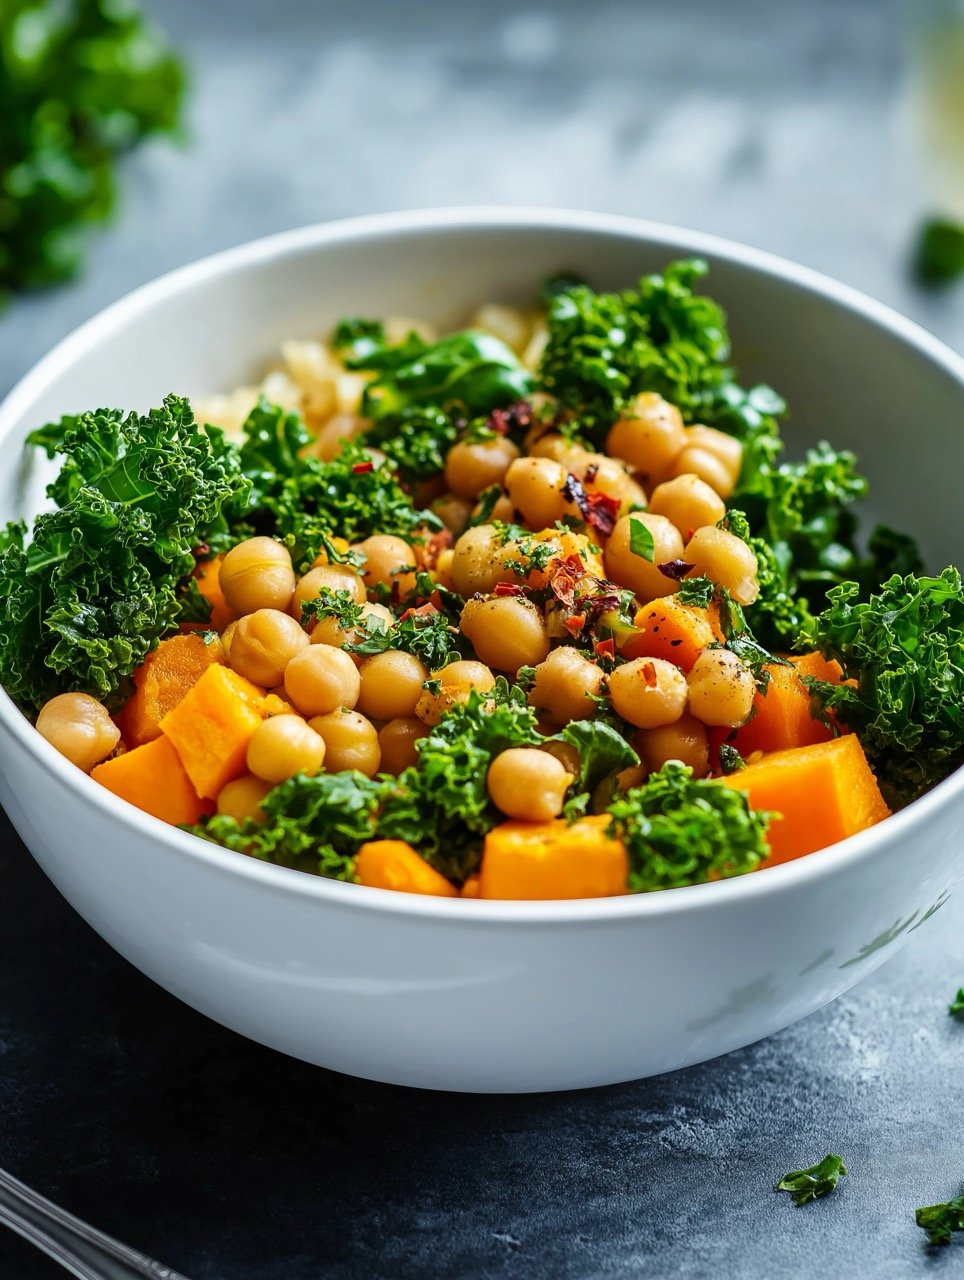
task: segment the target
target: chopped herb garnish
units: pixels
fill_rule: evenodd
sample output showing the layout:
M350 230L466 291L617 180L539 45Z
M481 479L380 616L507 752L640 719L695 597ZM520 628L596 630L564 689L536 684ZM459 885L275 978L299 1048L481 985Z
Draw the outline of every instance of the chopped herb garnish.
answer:
M946 1246L951 1243L952 1233L964 1231L964 1193L947 1202L918 1208L915 1211L915 1220L917 1225L928 1233L928 1244L938 1246Z
M840 1156L829 1154L816 1164L808 1168L790 1172L779 1180L776 1190L790 1193L795 1204L800 1206L831 1193L837 1186L839 1178L848 1174Z
M631 517L629 522L630 536L630 552L652 563L654 559L655 549L654 537L649 527L640 520Z
M957 992L956 995L948 1007L948 1015L964 1023L964 987L960 987Z

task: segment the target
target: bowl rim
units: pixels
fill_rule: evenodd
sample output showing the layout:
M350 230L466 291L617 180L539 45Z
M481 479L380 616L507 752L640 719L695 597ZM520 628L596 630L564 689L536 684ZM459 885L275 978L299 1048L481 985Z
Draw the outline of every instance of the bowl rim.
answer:
M25 408L64 367L78 359L134 317L182 291L264 263L339 244L436 231L509 230L566 230L636 240L678 251L721 258L741 268L777 278L849 310L917 350L964 387L964 359L921 326L855 288L774 254L706 233L622 215L524 206L468 206L435 208L358 216L310 225L245 242L170 271L120 297L64 337L19 380L0 403L0 446ZM630 917L672 916L789 891L800 882L841 871L871 857L884 844L900 841L914 827L948 809L964 795L964 767L883 823L800 859L743 876L661 892L594 899L515 901L431 897L338 882L240 855L162 822L113 795L71 764L37 733L6 692L0 689L0 724L22 749L77 796L77 800L178 855L207 865L213 871L250 880L282 895L326 900L335 906L399 915L461 920L476 927L513 921L547 925Z

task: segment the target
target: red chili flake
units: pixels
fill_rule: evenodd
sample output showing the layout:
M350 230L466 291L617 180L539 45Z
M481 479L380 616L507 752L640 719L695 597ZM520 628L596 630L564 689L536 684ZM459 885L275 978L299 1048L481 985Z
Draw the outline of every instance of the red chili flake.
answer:
M658 565L659 572L670 579L679 582L696 566L680 558L678 558Z
M399 618L399 622L404 621L411 617L427 617L438 613L439 611L433 604L429 603L418 607L411 607L405 610Z
M694 528L690 527L687 532L685 540L688 543L692 538L694 536L695 530Z
M610 659L615 659L615 639L611 637L605 640L596 642L594 646L594 651L599 657Z
M441 553L452 546L454 540L450 530L441 530L431 535L425 542L422 553L422 560L424 568L431 570L437 566Z
M606 537L611 534L617 519L619 508L619 501L601 492L586 495L587 509L583 512L586 523Z
M509 582L498 582L494 588L494 594L498 596L520 596L525 594L524 589L521 585Z
M532 425L532 405L527 401L521 400L503 408L493 410L488 417L486 425L495 432L503 435L514 429L521 431L526 430Z
M586 624L586 618L582 615L576 615L568 618L563 622L565 627L573 636L577 635L582 631Z
M595 479L599 470L599 465L595 463L589 465L584 473L583 479L584 483L592 483Z
M571 608L575 602L575 588L580 579L585 576L585 567L578 556L572 555L564 559L555 556L549 563L548 585L558 600L567 608Z
M370 460L369 460L353 464L352 471L355 474L361 474L371 472L374 468L374 462Z
M207 558L210 554L210 546L206 543L201 543L192 549L191 553L192 557L199 560Z
M656 669L652 662L646 662L642 669L642 674L648 688L655 688L658 683Z

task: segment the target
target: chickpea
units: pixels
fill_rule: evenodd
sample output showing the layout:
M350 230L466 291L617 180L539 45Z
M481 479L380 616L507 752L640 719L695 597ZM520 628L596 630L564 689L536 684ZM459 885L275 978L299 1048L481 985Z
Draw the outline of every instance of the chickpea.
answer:
M445 480L449 488L455 495L467 499L475 499L486 489L494 485L501 485L510 465L520 456L518 447L505 435L485 440L457 442L448 452L445 465Z
M723 431L702 425L695 425L685 429L686 440L683 449L695 447L714 455L725 468L732 486L736 485L739 479L742 467L743 447L739 440Z
M703 576L728 589L734 600L741 605L751 604L757 597L759 590L757 578L757 559L751 548L733 533L713 526L705 526L696 530L686 545L683 556L686 561L694 565L691 576Z
M659 484L651 493L648 512L666 517L674 524L684 539L690 537L694 531L705 525L716 525L726 513L725 504L714 488L691 472Z
M262 824L266 819L266 815L261 806L262 801L272 788L271 784L252 774L249 774L225 784L217 798L217 813L232 818L239 823L250 820Z
M532 333L532 322L523 312L516 308L498 304L490 303L479 308L472 319L472 325L494 335L519 354L526 346Z
M606 546L604 556L607 576L619 584L632 590L644 604L679 590L679 583L663 574L657 566L683 557L683 540L676 526L664 516L643 512L623 516L617 522ZM639 522L649 530L653 540L653 561L631 551L632 522Z
M566 792L574 777L557 758L536 748L511 748L499 753L493 760L487 773L487 788L493 804L507 817L536 822L550 820L558 816L562 809Z
M638 658L614 669L609 675L609 691L614 708L621 717L640 728L649 729L674 723L683 713L686 707L687 691L686 678L680 669L666 660L655 658Z
M337 407L336 403L329 400L326 392L327 422L317 431L311 451L322 461L331 461L343 451L344 443L365 432L371 426L371 422L352 413L330 413ZM314 416L324 416L317 411L323 406L317 405Z
M418 759L416 743L429 732L427 727L420 719L413 717L403 717L390 720L377 734L381 755L380 769L396 776L407 768L416 764Z
M460 534L465 528L472 514L473 505L471 501L453 494L446 494L432 503L432 509L450 532L455 535Z
M308 636L297 621L288 614L274 609L262 609L240 618L233 634L230 653L230 664L236 672L258 685L269 688L282 682L288 661L309 644Z
M349 655L342 650L321 644L310 646L299 653L289 662L284 674L285 693L298 711L306 716L325 715L341 707L353 708L359 700L361 683L358 670Z
M422 687L428 676L428 671L418 658L400 650L389 650L365 659L360 668L360 693L357 701L358 709L370 719L383 720L411 717L422 694Z
M560 464L569 471L578 471L587 456L587 449L554 432L548 432L533 440L528 452L532 456L550 459Z
M221 643L223 652L226 660L230 662L230 650L234 635L236 632L239 620L235 620L228 624L228 625L221 634Z
M482 663L474 660L456 660L434 674L433 681L438 681L438 692L426 689L422 692L415 708L415 714L424 723L432 726L436 725L444 714L458 703L467 701L472 690L476 689L483 693L490 691L496 682L492 671Z
M412 547L401 538L390 535L373 535L357 545L355 549L363 554L366 560L359 574L365 587L370 590L378 583L391 588L397 581L399 593L404 594L413 589L415 584L414 568L416 560Z
M737 727L746 722L752 710L756 686L751 671L734 653L722 648L711 648L703 651L686 677L689 688L689 709L692 715L706 725Z
M44 704L36 720L36 730L68 760L87 773L113 753L120 740L121 734L105 707L92 696L78 692L68 692L54 697Z
M359 626L345 629L335 616L329 616L318 619L311 632L310 638L311 644L323 644L342 649L346 643L358 641L362 630L390 630L396 621L390 609L383 605L367 603L361 606L362 618Z
M505 486L512 505L520 513L525 524L536 531L552 526L569 511L571 505L564 492L568 474L566 467L547 457L519 457L508 469L505 476Z
M377 732L372 722L357 712L342 708L326 715L314 717L309 722L310 727L321 736L325 743L325 767L328 772L356 770L371 778L379 769L381 753Z
M514 673L519 667L541 663L549 654L549 640L543 614L532 601L516 596L497 596L490 599L472 598L467 601L462 611L460 623L462 632L467 636L481 661L491 668Z
M731 478L726 465L715 454L696 446L690 446L683 449L677 458L672 469L674 475L695 474L723 498L729 497L736 484Z
M295 576L289 551L284 545L270 538L260 536L245 540L228 551L221 563L219 578L220 588L230 608L240 615L251 613L263 608L285 610L289 607L295 588Z
M336 593L340 591L347 591L352 602L359 604L365 603L367 599L364 583L354 569L347 565L323 565L312 568L297 582L290 608L292 615L300 621L304 604L319 597L323 589Z
M690 767L696 778L702 778L707 774L709 753L706 729L703 723L691 714L685 714L673 723L642 731L633 737L633 744L648 770L655 772L668 760L677 760Z
M643 392L635 398L629 414L615 423L607 436L606 449L609 454L626 462L650 483L667 472L684 446L685 439L682 415L678 409L654 392Z
M589 718L597 714L597 705L592 699L603 691L604 676L599 667L570 645L561 645L550 652L543 662L535 667L535 677L527 699L531 706L542 709L555 724L565 724L572 720Z
M464 596L469 596L478 592L490 593L498 582L506 579L509 575L503 562L509 557L500 535L490 524L469 528L457 541L453 549L451 575L455 590Z
M618 501L620 516L633 508L646 508L646 494L642 487L633 477L620 460L601 454L586 454L578 465L578 473L587 493L599 493Z
M251 737L247 751L247 766L251 773L266 783L277 785L300 773L312 776L318 773L324 761L326 749L324 739L299 717L291 715L279 715L262 722Z

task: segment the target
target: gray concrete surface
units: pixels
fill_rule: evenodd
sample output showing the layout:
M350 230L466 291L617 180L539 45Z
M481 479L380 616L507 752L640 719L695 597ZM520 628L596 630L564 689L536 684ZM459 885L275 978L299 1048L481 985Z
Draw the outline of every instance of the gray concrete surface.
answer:
M66 907L4 825L0 846L0 1162L57 1200L199 1280L313 1280L317 1277L799 1277L835 1275L885 1280L961 1272L964 1240L940 1254L925 1250L912 1208L957 1193L964 1178L964 1028L946 1018L946 1001L964 980L964 907L958 895L874 979L800 1025L722 1060L648 1082L574 1095L476 1099L412 1093L324 1074L248 1044L188 1011L122 962ZM893 0L768 0L558 3L437 3L156 0L152 7L195 64L189 145L152 144L126 164L124 209L114 229L94 243L87 276L73 287L15 304L0 320L0 392L73 325L131 287L197 256L279 228L356 212L447 203L544 203L639 214L743 239L827 271L898 307L959 348L964 347L964 289L926 295L905 271L911 230L930 198L912 133L905 51L908 11ZM833 1197L799 1210L771 1190L778 1176L834 1149L852 1170ZM0 1235L2 1280L50 1280L60 1273L9 1235Z

